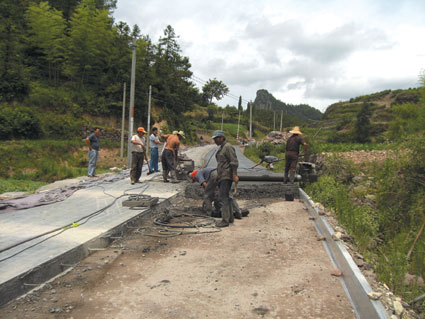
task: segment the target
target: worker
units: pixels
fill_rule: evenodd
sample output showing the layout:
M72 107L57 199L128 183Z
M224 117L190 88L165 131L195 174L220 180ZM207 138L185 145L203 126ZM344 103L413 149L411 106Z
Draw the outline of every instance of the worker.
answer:
M301 138L302 133L297 125L290 132L288 132L292 134L288 139L286 143L285 166L284 181L285 185L288 181L288 172L289 174L289 181L292 185L295 180L295 172L299 154L299 145L303 145L306 155L308 151L307 143Z
M211 167L207 167L199 170L195 170L192 172L190 174L193 182L198 182L204 189L204 196L203 207L208 216L213 216L212 202L214 201L215 197L215 192L217 185L217 180L216 182L217 174L216 168ZM215 206L219 206L216 204L215 202Z
M263 154L260 156L261 161L256 164L250 168L252 169L260 165L264 162L266 163L266 168L272 170L273 170L274 166L274 162L275 163L283 159L280 159L275 156L267 156Z
M86 141L88 145L89 150L88 153L89 158L88 167L88 177L96 177L95 172L95 170L98 158L99 150L99 139L100 129L97 127L95 127L93 132L86 138Z
M223 131L217 130L213 132L212 138L214 139L214 142L220 147L216 153L217 167L217 176L216 180L218 184L219 192L219 199L222 206L221 208L222 220L215 225L218 227L226 227L233 222L233 215L231 214L230 199L230 190L233 182L238 183L239 179L237 175L238 161L235 150L232 145L227 142Z
M168 182L168 173L170 173L172 183L178 183L176 172L176 167L178 159L178 152L181 140L184 139L184 131L178 131L177 134L165 134L160 136L166 140L166 144L162 154L163 178L163 182Z
M195 170L189 173L190 177L192 178L192 182L197 182L204 188L204 192L203 208L208 216L217 217L222 217L220 212L221 206L220 201L216 198L215 193L217 186L217 173L216 168L208 167L199 170ZM231 196L231 206L234 218L241 219L243 215L235 199ZM212 206L213 201L214 202L215 212L213 211ZM249 211L245 210L246 212L246 217Z
M143 162L145 159L148 164L148 159L146 154L145 141L144 135L147 133L143 127L139 127L137 130L137 134L133 136L131 140L132 146L132 158L130 176L131 184L138 183L142 172Z
M148 175L153 173L155 172L159 172L158 165L159 158L158 147L161 143L159 140L158 134L158 130L157 126L152 128L152 133L149 138L150 147L151 151L151 155Z

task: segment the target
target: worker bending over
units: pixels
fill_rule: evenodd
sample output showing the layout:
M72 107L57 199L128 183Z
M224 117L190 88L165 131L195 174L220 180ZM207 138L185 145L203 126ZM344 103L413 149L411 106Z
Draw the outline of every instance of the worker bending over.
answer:
M180 131L175 134L169 134L161 135L162 138L166 139L166 143L164 151L163 150L161 161L162 159L163 173L163 178L164 182L168 182L168 173L170 173L172 183L178 183L176 172L176 166L178 159L178 152L181 140L184 139L184 131Z
M280 159L275 156L271 156L261 155L260 158L262 160L250 168L252 169L260 165L264 162L266 163L266 168L272 170L273 170L274 166L274 162L275 163L283 159Z

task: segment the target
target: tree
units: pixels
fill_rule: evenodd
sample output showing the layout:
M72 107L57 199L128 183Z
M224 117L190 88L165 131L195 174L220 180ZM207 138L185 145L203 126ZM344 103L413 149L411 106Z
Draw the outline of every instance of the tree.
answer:
M11 0L2 0L0 3L0 101L11 101L15 99L23 99L26 95L28 91L28 86L27 70L24 64L24 22L22 17L26 8L26 2Z
M30 5L27 11L26 16L30 30L30 41L34 47L39 47L47 60L49 79L53 78L57 80L59 71L64 59L65 47L66 40L65 35L66 22L62 15L62 13L53 8L51 8L47 2L42 2L38 5Z
M160 38L157 46L155 46L155 54L153 66L154 79L153 90L153 96L163 108L163 115L169 121L176 124L183 119L179 114L191 109L199 93L190 80L192 73L190 70L191 66L188 57L185 57L180 54L181 50L177 42L178 37L172 28L169 24L164 31L164 35Z
M238 112L241 112L243 110L242 105L242 98L240 95L238 103Z
M369 103L363 103L362 109L360 111L357 116L357 118L355 126L355 138L357 142L362 143L366 143L370 141L370 132L371 128L370 119L371 114L370 105Z
M113 47L112 17L110 19L108 10L104 9L96 9L95 0L83 0L81 4L77 7L71 19L70 26L71 24L69 43L67 53L67 74L73 79L82 87L87 84L99 84L99 74L103 74L111 65L111 59L110 51Z
M229 91L228 87L221 81L218 80L214 78L214 79L206 81L208 82L202 87L203 94L207 97L209 105L210 104L211 104L214 97L218 100L222 99Z

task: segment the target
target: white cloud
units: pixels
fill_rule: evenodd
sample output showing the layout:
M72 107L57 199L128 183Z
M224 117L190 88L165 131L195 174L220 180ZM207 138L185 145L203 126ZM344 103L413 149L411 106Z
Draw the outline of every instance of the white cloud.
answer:
M156 41L168 23L174 27L184 54L189 56L194 74L203 79L217 78L228 85L232 94L237 96L242 95L245 100L254 100L257 89L266 89L276 97L287 103L307 103L324 111L330 103L381 90L414 87L421 69L425 68L425 42L421 40L425 31L425 22L423 18L425 2L418 0L394 0L360 1L325 0L321 1L307 0L296 2L288 0L265 0L261 1L247 0L235 2L220 0L205 2L190 0L171 1L159 0L119 0L117 9L114 15L116 19L125 21L131 25L137 23L143 32ZM220 101L220 105L237 104L237 99L227 98Z

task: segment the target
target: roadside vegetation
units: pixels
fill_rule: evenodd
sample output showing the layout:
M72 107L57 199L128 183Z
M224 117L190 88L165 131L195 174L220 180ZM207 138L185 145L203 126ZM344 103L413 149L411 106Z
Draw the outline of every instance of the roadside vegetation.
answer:
M14 140L3 142L0 146L0 157L3 159L0 162L0 194L5 192L20 191L30 192L45 184L59 180L87 175L87 168L88 160L86 144L84 139L54 140L49 139L47 140ZM102 140L102 152L109 155L98 161L97 170L98 173L106 172L110 167L115 165L121 161L119 157L119 144L112 141Z
M402 296L408 302L425 293L423 281L425 277L425 236L424 232L425 216L425 89L421 88L421 99L417 104L406 103L393 107L393 119L389 124L389 129L386 137L387 143L365 145L367 149L392 149L395 155L382 162L366 162L359 166L350 161L345 160L336 153L327 159L323 174L318 181L307 186L306 190L312 198L334 212L339 221L354 239L360 252L374 265L379 280L387 284L394 293ZM421 300L412 306L425 317L425 302ZM315 146L317 150L329 151L327 144ZM349 143L344 150L354 149Z
M339 222L353 239L359 251L374 268L380 281L385 282L395 294L402 296L405 301L409 302L425 293L424 279L425 275L425 120L425 87L414 91L422 93L417 103L408 102L393 106L391 113L392 120L388 122L388 130L378 139L373 138L370 126L356 127L365 134L357 134L358 138L365 138L366 143L353 142L343 143L339 141L330 144L328 132L317 134L318 128L305 128L305 138L309 145L309 153L314 155L323 163L321 175L317 182L305 185L305 190L316 202L320 202L327 210L332 211ZM245 147L244 154L254 162L258 162L260 155L273 155L283 159L285 155L285 145L272 145L267 142ZM368 160L367 154L374 150L389 151L386 159L379 161ZM360 163L349 160L342 155L347 152L358 153L364 154L364 160ZM425 319L425 303L423 299L411 306ZM283 172L284 160L276 165L274 171ZM366 95L361 100L370 101Z

